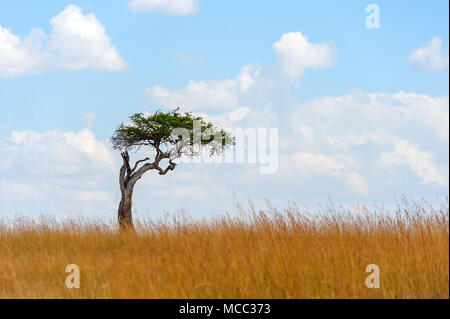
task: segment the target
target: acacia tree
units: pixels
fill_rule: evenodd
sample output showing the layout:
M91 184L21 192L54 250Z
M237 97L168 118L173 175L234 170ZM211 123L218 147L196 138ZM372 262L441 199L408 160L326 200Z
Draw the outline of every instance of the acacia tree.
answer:
M165 113L158 111L151 115L146 115L139 113L132 115L129 122L121 124L116 130L111 140L114 149L120 150L123 161L119 175L119 179L121 194L121 199L118 210L118 221L121 228L134 228L132 216L132 197L135 184L145 173L151 170L155 170L161 175L166 175L169 171L173 171L177 165L174 160L184 156L192 157L200 154L199 150L207 148L211 156L220 154L228 146L234 144L234 139L230 134L197 116L193 116L192 113L178 113L178 109ZM138 160L131 166L129 151L140 149L145 146L148 157ZM166 162L165 168L161 166Z

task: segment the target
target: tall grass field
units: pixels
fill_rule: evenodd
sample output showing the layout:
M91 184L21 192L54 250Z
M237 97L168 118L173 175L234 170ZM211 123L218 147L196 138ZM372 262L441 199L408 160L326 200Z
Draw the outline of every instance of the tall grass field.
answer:
M113 223L100 223L82 219L62 221L48 219L40 222L24 219L0 222L0 298L449 298L449 211L447 204L437 208L423 203L402 204L394 212L360 206L342 210L330 207L318 215L293 206L280 210L270 207L263 211L241 209L236 215L199 220L180 215L157 221L142 221L136 225L136 232L120 232ZM80 272L80 288L66 288L66 267L70 264L78 264ZM368 288L366 267L372 264L379 266L379 288Z

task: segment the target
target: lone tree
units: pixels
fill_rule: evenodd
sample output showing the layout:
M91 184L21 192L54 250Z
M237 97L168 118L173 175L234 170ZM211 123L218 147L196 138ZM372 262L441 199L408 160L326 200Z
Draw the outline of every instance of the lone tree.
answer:
M178 165L173 161L183 156L192 157L201 154L198 150L206 148L211 156L221 154L226 147L234 144L234 139L228 132L218 128L209 122L205 122L201 117L195 116L190 113L178 113L178 109L165 113L158 111L151 115L146 115L139 113L132 115L129 122L121 124L116 130L111 140L114 149L120 150L123 161L119 176L121 196L118 212L118 220L121 229L134 228L132 217L132 197L135 184L147 171L156 170L160 175L164 175L173 170ZM143 147L148 147L148 157L139 160L131 167L129 151L141 149ZM163 161L167 161L166 168L161 167Z

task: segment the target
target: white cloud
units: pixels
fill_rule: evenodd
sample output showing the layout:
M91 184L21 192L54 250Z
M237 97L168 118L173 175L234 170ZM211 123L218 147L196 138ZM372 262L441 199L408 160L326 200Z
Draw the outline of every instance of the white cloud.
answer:
M432 182L435 182L442 186L448 186L448 181L444 173L444 169L440 170L435 163L433 153L419 150L417 146L413 145L411 142L404 140L399 140L394 143L394 151L381 154L381 162L395 166L406 164L421 178L425 184Z
M197 82L191 80L185 88L177 90L170 90L158 85L156 85L147 91L151 99L158 105L169 107L181 106L193 110L209 108L212 109L226 109L238 107L238 97L236 94L236 82L231 79L220 82L216 82L212 81L208 82L203 81Z
M30 33L30 35L22 39L11 33L8 29L4 28L0 24L0 77L5 77L21 75L26 72L36 72L40 70L42 65L47 58L42 51L42 40L44 37L43 33L38 29L33 29Z
M72 211L92 215L101 215L116 208L114 199L110 188L116 186L109 181L115 178L118 165L115 158L105 143L98 141L90 130L84 129L78 132L49 131L45 132L25 131L12 131L10 136L0 138L0 156L5 160L0 169L0 198L3 203L11 203L12 207L28 208L34 214L54 212L58 213Z
M51 19L51 23L53 27L52 33L50 39L49 48L58 56L63 67L73 69L82 69L90 67L112 70L122 70L126 68L126 64L121 57L114 46L112 46L109 38L104 27L96 18L92 13L84 15L79 7L75 5L69 5L57 16Z
M109 172L114 169L115 163L114 158L104 143L96 140L94 135L89 129L84 129L79 132L72 132L50 131L42 133L31 131L12 131L10 138L4 138L2 144L6 144L0 151L4 151L3 158L9 159L8 166L3 167L4 172L8 169L17 169L26 174L37 176L44 176L49 175L54 176L87 175L91 173L99 173Z
M376 163L379 157L383 163L396 167L403 164L407 165L421 178L424 183L435 182L439 185L444 186L448 183L448 178L444 175L447 169L442 154L448 153L449 123L449 102L448 97L432 97L420 94L400 92L393 94L369 94L356 91L344 96L319 98L304 104L299 104L292 121L293 128L297 135L284 144L295 145L304 152L319 153L346 154L365 167L364 172L379 179L384 174L383 167L377 167ZM342 168L334 162L316 157L310 160L323 170L327 170ZM358 185L358 177L349 175L346 179ZM441 154L440 165L435 159L436 152ZM418 144L423 145L429 150L419 150Z
M188 85L184 88L172 90L156 85L146 91L151 101L156 105L171 108L178 107L195 111L200 110L227 110L240 107L240 95L246 91L254 84L255 80L259 73L250 66L245 66L238 75L234 78L227 79L222 81L189 81Z
M67 189L56 185L52 185L49 187L44 187L47 191L51 191L55 195L62 199L69 200L77 199L78 201L90 203L95 202L102 202L103 204L107 203L107 206L113 206L114 202L112 196L107 191L101 190L87 190L71 189Z
M251 111L251 109L247 107L242 107L233 110L229 112L222 113L218 115L210 115L207 113L197 112L194 114L200 116L206 120L211 122L218 126L225 128L232 128L236 122L240 121L248 117L248 116Z
M274 43L273 47L279 58L279 63L265 68L259 68L249 65L242 68L237 76L220 81L190 81L184 88L172 89L157 85L145 90L152 104L168 108L179 107L195 111L226 111L250 106L249 104L258 103L260 108L269 106L273 102L267 98L271 93L278 100L285 90L293 85L293 81L303 74L305 68L327 68L333 64L337 52L331 44L315 44L308 42L307 37L298 32L282 34L280 41Z
M344 96L318 98L307 103L299 104L292 120L293 129L298 132L304 143L310 142L312 132L321 137L319 140L315 139L315 146L328 147L334 150L346 150L354 146L370 142L383 143L392 142L391 136L402 136L406 139L418 140L427 140L431 139L449 141L449 97L433 97L423 94L400 92L393 94L373 93L369 94L358 91L354 91ZM304 131L307 125L307 132Z
M409 58L409 63L413 66L426 71L435 71L444 69L448 68L449 64L449 59L448 50L446 56L442 48L442 39L438 37L433 37L430 41L423 46L413 51Z
M304 176L309 175L320 175L342 177L352 191L367 196L369 188L365 178L361 174L357 172L358 166L355 160L351 157L347 155L337 155L317 153L307 153L301 152L288 155L285 155L284 161L285 163L284 167L289 169L289 174L297 174L299 173ZM292 166L288 163L294 163L294 171Z
M356 172L352 172L350 173L345 175L345 180L346 182L352 190L353 192L358 193L365 195L368 195L369 189L368 183L367 182L365 178L358 173Z
M279 127L280 173L286 181L307 178L311 190L334 192L330 187L335 187L341 182L348 187L345 191L349 194L369 195L369 191L378 194L389 191L389 196L405 187L402 169L395 169L404 163L425 183L436 182L430 187L440 187L449 181L444 172L449 170L447 165L449 132L449 96L438 97L402 91L394 94L376 93L366 93L355 90L344 96L323 97L304 103L297 102L293 92L296 80L308 68L323 68L331 66L337 52L331 44L312 44L300 32L284 34L273 46L279 58L278 63L268 67L258 68L247 66L241 69L237 76L220 81L190 81L186 87L177 89L165 88L159 85L146 90L153 105L171 108L179 106L194 112L223 127ZM389 154L403 141L416 147L408 149L407 155ZM280 179L274 178L273 185L279 185ZM256 177L250 174L246 183ZM386 169L386 164L394 169ZM389 183L382 182L389 179Z
M126 63L111 43L104 27L92 13L84 15L79 7L75 5L69 5L55 17L51 19L52 31L50 36L46 36L42 30L33 28L28 36L21 38L0 25L0 77L10 77L19 76L26 73L37 73L52 69L79 69L94 68L112 70L123 70L127 68Z
M198 7L199 0L132 0L128 3L131 10L135 12L148 12L153 11L160 12L166 15L190 15L198 12L199 8Z
M179 198L197 200L215 196L229 196L231 192L217 181L217 176L212 175L203 168L190 166L184 166L172 174L167 175L163 177L153 172L144 175L140 184L136 189L138 193L148 193L151 189L152 194L158 197L169 198Z
M299 131L308 143L312 143L314 140L314 130L309 126L305 124L301 124L299 128Z
M44 195L36 186L32 185L24 184L11 181L0 180L0 188L2 195L11 200L15 200L19 201L24 200L39 200L44 198Z
M280 60L281 66L285 74L292 78L297 78L303 75L305 69L310 68L316 69L319 68L327 68L332 66L336 57L336 50L332 44L325 43L319 44L310 43L307 37L298 32L290 32L283 35L279 41L274 43L273 47Z
M331 175L339 175L344 174L347 170L347 165L343 160L339 160L327 155L318 153L297 153L292 155L292 158L297 168L308 172L314 174L321 173Z
M170 188L160 189L155 190L156 195L157 195L164 198L165 197L173 198L176 197L202 198L208 196L208 192L210 195L210 189L204 187L196 186L174 186Z

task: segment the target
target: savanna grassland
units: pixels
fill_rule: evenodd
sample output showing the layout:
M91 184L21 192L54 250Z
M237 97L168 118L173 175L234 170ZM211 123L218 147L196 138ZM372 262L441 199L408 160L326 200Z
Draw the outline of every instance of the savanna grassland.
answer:
M330 207L318 215L293 206L281 211L269 207L263 212L242 210L235 216L226 216L201 221L178 215L166 220L141 222L136 226L137 232L119 232L113 224L105 224L81 219L59 222L49 219L38 223L25 219L0 223L0 298L449 298L449 211L447 204L437 208L423 203L402 204L396 211L387 212L382 209L368 209L362 206L340 210ZM68 289L65 284L68 275L65 271L68 264L78 264L81 275L80 288ZM377 264L380 270L380 288L368 289L365 284L368 264Z

